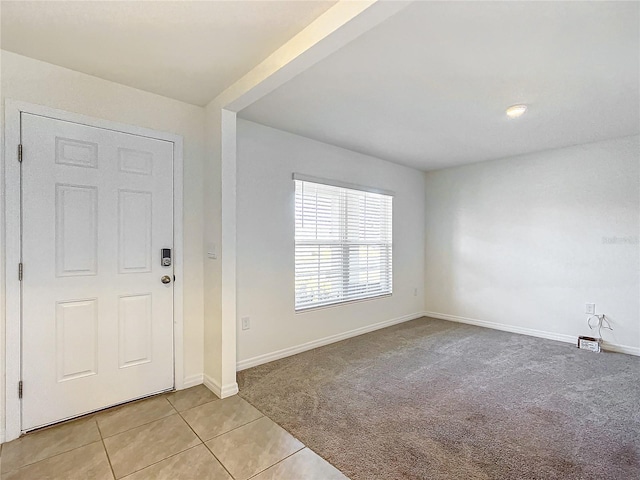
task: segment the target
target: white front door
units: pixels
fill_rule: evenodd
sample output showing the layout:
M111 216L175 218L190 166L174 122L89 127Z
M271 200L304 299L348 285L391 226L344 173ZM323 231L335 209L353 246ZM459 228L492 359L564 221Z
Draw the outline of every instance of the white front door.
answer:
M173 266L162 266L161 249L173 249L173 143L26 113L21 113L22 173L22 378L23 382L22 429L28 430L168 389L173 388Z

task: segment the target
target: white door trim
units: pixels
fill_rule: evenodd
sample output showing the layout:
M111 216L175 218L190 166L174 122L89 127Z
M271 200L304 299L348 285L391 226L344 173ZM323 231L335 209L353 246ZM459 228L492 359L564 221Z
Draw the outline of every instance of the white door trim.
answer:
M19 437L22 432L20 400L18 396L18 385L21 375L21 307L20 292L21 286L18 280L18 265L20 261L21 230L20 207L20 170L17 156L20 139L20 116L22 112L130 134L173 142L174 170L174 271L176 278L174 285L174 383L175 389L182 389L184 385L183 314L183 288L184 278L183 257L184 253L183 230L183 138L178 135L91 117L24 102L5 99L5 142L4 165L5 207L5 258L4 272L5 282L5 310L4 314L6 330L5 369L5 387L4 410L5 428L4 435L0 435L0 441L9 441ZM28 161L28 152L24 152L26 161Z

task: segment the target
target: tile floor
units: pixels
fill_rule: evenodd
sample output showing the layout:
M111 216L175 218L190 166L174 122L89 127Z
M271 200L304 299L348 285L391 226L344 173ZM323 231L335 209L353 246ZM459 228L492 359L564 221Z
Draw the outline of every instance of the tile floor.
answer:
M349 480L344 475L244 400L236 396L221 400L201 384L192 388L131 403L60 425L29 434L17 440L2 445L0 452L0 480L89 479L93 480L110 479L143 480L152 479L268 480Z

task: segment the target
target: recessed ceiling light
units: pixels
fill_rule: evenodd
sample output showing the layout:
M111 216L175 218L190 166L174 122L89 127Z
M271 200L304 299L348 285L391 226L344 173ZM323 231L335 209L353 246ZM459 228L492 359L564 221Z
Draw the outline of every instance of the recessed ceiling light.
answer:
M506 111L507 116L511 118L517 118L521 116L526 112L527 108L527 106L522 104L517 104L519 105L514 105L507 108Z

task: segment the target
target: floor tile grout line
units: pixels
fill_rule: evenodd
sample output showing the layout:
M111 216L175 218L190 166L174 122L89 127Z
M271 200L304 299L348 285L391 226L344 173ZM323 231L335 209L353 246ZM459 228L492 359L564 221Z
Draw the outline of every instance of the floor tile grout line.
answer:
M132 472L128 472L125 477L129 476L146 469L171 458L191 450L201 445L203 445L230 476L232 479L236 479L227 468L224 464L205 443L181 414L191 409L184 410L183 412L177 410L173 404L168 400L175 412L147 423L142 424L133 428L141 427L157 421L165 419L177 413L180 417L187 425L199 441L198 444L181 451L172 454L162 459L152 463ZM131 429L120 432L109 437L104 437L100 427L98 423L98 419L94 417L93 421L99 434L100 440L107 459L114 479L118 478L115 473L110 457L105 444L104 440L125 432L132 430ZM287 459L308 447L301 442L301 447L283 458L250 476L246 480L250 480L273 467L283 462ZM264 418L272 420L256 408L260 412L261 416L257 418L218 435L217 435L206 441L210 441L248 425ZM95 443L97 442L90 442L86 444L52 456L43 459L33 463L22 466L8 473L13 472L49 459ZM194 408L218 401L218 399L191 407ZM272 422L282 428L278 423ZM0 445L1 450L3 445Z
M128 432L136 428L148 425L157 421L160 420L164 419L176 414L180 414L179 413L172 405L173 412L163 416L135 426L104 437L103 438L105 439L114 437L123 433Z
M249 480L259 475L269 469L279 464L301 451L307 448L301 441L302 446L301 448L288 455L275 463L260 471L248 478L247 480Z
M266 416L262 415L261 416L243 424L235 427L229 430L214 436L206 440L203 440L203 442L207 442L218 438L222 436L232 432L248 425L262 419L262 418L266 418Z
M105 439L109 439L121 434L122 434L143 426L146 426L157 421L165 419L177 414L179 412L175 411L172 413L170 413L161 417L155 418L155 419L135 426L104 437L102 438Z
M182 415L179 411L178 414L182 420L194 434L201 444L204 444L204 440L197 434L193 428L189 423Z
M181 454L189 451L202 445L204 446L203 442L198 443L198 444L188 448L179 452L174 453L162 459L152 463L144 467L129 473L123 477L123 479L129 476L144 470L154 465L156 465L164 461ZM116 478L114 473L114 477L117 480L121 480Z
M231 473L224 464L220 458L218 458L208 445L205 444L207 443L203 443L203 444L211 454L222 467L229 475L233 480L238 480Z
M266 418L281 428L283 428L275 422L266 415L262 414L262 416L245 424L218 435L210 439L203 442L205 446L218 461L234 480L236 479L226 467L220 458L218 458L208 445L205 443L227 434L264 418ZM300 441L295 437L285 430L290 435L303 446L282 459L260 471L256 473L247 479L248 480L256 476L275 465L281 462L302 450L307 448L305 444Z
M291 432L279 423L272 419L267 415L262 412L259 408L254 405L248 400L240 396L238 392L238 396L248 403L257 410L262 413L264 417L268 418L302 444L305 446L302 448L307 448L311 451L317 455L330 465L337 469L339 471L344 474L340 469L321 455L313 449L304 443L299 439Z
M95 443L101 442L102 438L98 440L92 441L84 444L62 452L60 452L54 455L49 456L35 462L30 463L22 465L15 469L4 472L3 470L2 475L10 473L16 472L24 468L29 467L50 459L57 457L61 455L66 454L81 448L91 445Z
M180 412L179 413L182 419L193 432L196 436L201 442L201 443L211 454L222 467L229 475L232 479L236 479L235 478L227 468L217 456L212 451L195 431L191 426L187 420L183 418Z
M176 414L182 416L180 413L168 399L166 393L140 399L127 403L118 405L85 415L42 428L30 433L33 435L67 425L71 425L77 422L79 423L85 421L89 424L91 420L95 423L100 439L86 443L43 458L34 462L24 464L8 471L0 471L0 475L8 474L39 463L46 460L65 454L100 441L102 444L108 459L114 478L116 478L104 440L129 431L142 426L148 425L156 421L164 419ZM111 410L116 411L131 405L140 404L156 398L164 398L171 407L174 412L164 416L106 437L102 434L97 417ZM0 445L0 452L4 449L4 445L9 442L5 442ZM201 444L205 442L196 435ZM29 438L29 436L23 436L18 439ZM217 401L218 399L212 401Z
M204 444L206 448L232 478L235 478L222 462L204 442L205 442L195 431L182 415L190 409L185 410L181 412L165 397L164 397L171 406L174 412L124 431L105 437L99 425L97 415L91 419L95 425L99 435L100 441L106 456L114 479L117 478L104 440L132 430L167 418L176 414L183 420L198 439L199 443L182 451L174 453L164 458L133 472L129 472L126 476L131 475L144 469ZM210 441L248 425L264 418L272 420L256 408L261 416L215 436L205 441ZM18 467L7 474L21 469L78 449L98 442L94 441L42 459L36 462ZM251 478L276 465L307 447L301 441L302 447L277 462L258 472L250 477ZM193 407L194 408L218 401L220 399L216 399Z
M184 411L212 402L222 400L214 393L203 384L200 384L195 386L187 388L180 390L176 390L169 392L165 394L165 398L177 409L169 397L178 395L182 392L186 392L192 389L199 387L203 387L207 390L207 394L213 394L214 398L213 400L205 400L203 403L195 405L184 410ZM189 395L184 395L187 396Z
M77 421L93 419L97 420L98 417L124 409L134 405L138 405L150 401L161 398L168 400L166 397L167 393L158 393L150 396L128 401L86 413L86 414L44 427L33 432L43 431L47 429L73 423Z
M261 416L252 420L248 422L244 423L224 432L218 434L210 438L206 439L202 438L191 426L187 420L183 417L182 413L186 413L186 411L182 412L178 412L178 413L196 435L203 443L214 439L226 434L243 427L258 420L266 416L258 410ZM208 403L213 403L212 401ZM198 407L193 407L196 408Z
M172 403L172 405L179 413L183 413L209 404L212 403L221 401L223 399L217 398L216 399L209 401L205 402L201 404L190 407L187 409L181 411L176 408Z
M289 434L295 439L304 445L304 443L300 440L291 432L285 428L266 414L256 406L254 405L248 400L242 397L238 393L237 395L243 400L258 411L265 417L269 419Z
M170 415L161 418L155 421L163 420L177 414L187 425L194 434L199 443L178 452L176 452L164 458L152 463L132 472L127 473L123 478L145 469L146 468L161 462L167 459L187 451L200 445L203 445L204 443L197 435L183 417L177 411ZM114 479L118 480L118 476L117 478L114 471ZM150 422L141 426L148 425L155 422ZM116 435L111 436L106 438L111 438ZM131 431L131 429L126 431ZM106 451L106 444L105 449ZM108 450L107 455L108 457Z
M94 418L95 423L97 428L100 435L102 445L109 464L114 480L117 479L110 457L109 453L106 447L102 433L98 423L97 419Z
M77 449L98 442L95 440L83 444L43 458L34 462L24 464L12 470L4 472L0 468L0 475L8 473L17 471L25 467L29 466L34 465L44 460L58 456L62 454L70 452ZM14 441L24 440L22 439L28 438L25 434ZM53 430L56 426L50 426L40 431L44 431L48 429ZM62 423L67 425L72 423L76 420L72 420ZM85 423L90 423L88 417L82 420L87 422ZM2 448L7 442L0 445L0 452ZM40 432L33 432L34 435ZM100 434L99 430L98 428L99 436Z
M108 458L114 477L114 479L118 479L112 466L110 457L108 451L104 442L105 439L109 439L126 432L130 432L136 428L146 426L158 421L166 419L177 414L184 422L184 418L180 414L173 406L169 401L168 403L173 407L174 413L169 414L154 420L137 426L110 436L106 437L102 437L102 433L99 427L97 419L95 419L98 430L100 434L102 442ZM153 463L133 472L128 473L125 477L150 466L160 462L166 459L188 450L204 443L202 441L196 434L196 438L199 440L198 444L176 453L170 455L158 461ZM191 430L193 431L190 427L186 421L185 421Z
M249 400L245 398L240 395L240 391L238 391L237 396L246 402L261 413L265 416L267 416L264 412L254 405Z
M218 462L229 475L233 479L235 480L235 478L227 468L224 464L220 458L218 458L208 445L207 446L205 441L201 439L201 438L195 431L191 426L187 420L183 418L180 412L179 413L184 422L186 423L196 436L202 443L205 447ZM237 429L254 422L265 416L259 418L221 434L206 441L208 441L213 440L213 439Z
M101 440L104 440L104 436L103 435L97 419L98 418L93 418L94 421L99 434Z
M95 411L90 412L71 418L57 422L52 424L37 428L21 435L17 440L33 435L34 435L60 427L73 424L77 422L87 421L88 422L93 419L97 421L97 417L123 409L132 405L140 404L153 399L160 398L166 398L166 393L153 394L154 395L103 408ZM169 402L174 409L173 405Z

